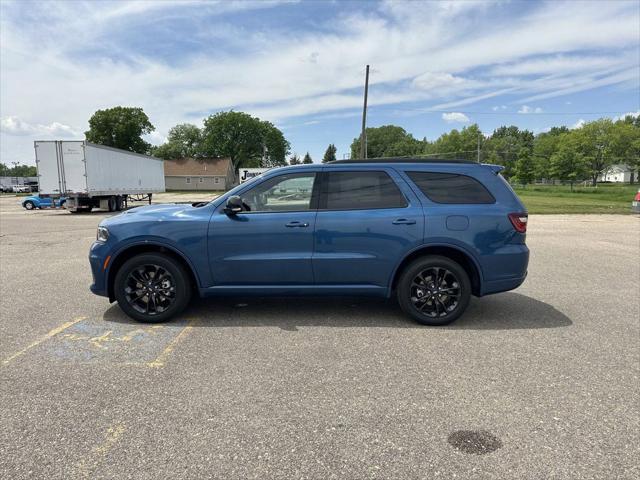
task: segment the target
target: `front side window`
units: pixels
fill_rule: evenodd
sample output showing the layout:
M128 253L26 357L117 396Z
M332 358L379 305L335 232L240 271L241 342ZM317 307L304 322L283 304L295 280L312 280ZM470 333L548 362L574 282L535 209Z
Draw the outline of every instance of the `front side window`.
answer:
M311 204L312 194L315 177L315 173L306 173L304 174L294 174L282 175L266 180L242 195L242 199L245 205L246 211L255 212L302 211L311 209Z
M433 202L445 204L490 204L495 203L495 199L491 193L477 180L469 176L451 173L421 172L406 172L409 177L423 193L428 198Z
M350 172L329 172L325 174L320 201L320 208L330 210L369 209L394 208L403 208L407 206L407 201L391 177L385 171L352 171Z

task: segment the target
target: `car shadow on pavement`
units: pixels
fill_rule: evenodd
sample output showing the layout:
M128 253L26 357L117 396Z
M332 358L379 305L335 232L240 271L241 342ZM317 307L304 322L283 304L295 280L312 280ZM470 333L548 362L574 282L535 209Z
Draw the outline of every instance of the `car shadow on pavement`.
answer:
M420 328L429 328L419 324L403 314L394 299L338 297L262 297L258 298L220 298L196 299L179 318L185 319L196 318L195 327L253 327L268 326L294 331L299 327L311 326L348 328L353 327ZM551 305L519 293L510 292L481 298L473 298L467 311L460 319L448 326L434 328L480 330L532 329L566 327L573 324L570 319ZM103 319L109 322L133 324L137 322L127 317L115 303L104 314Z

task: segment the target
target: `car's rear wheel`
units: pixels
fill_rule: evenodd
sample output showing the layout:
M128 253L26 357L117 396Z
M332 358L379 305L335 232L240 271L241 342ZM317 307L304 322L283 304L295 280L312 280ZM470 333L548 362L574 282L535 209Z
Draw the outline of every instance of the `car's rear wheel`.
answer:
M28 210L32 210L35 208L35 204L31 201L26 201L24 204L24 208Z
M415 260L405 268L398 281L397 290L398 301L403 311L422 324L436 326L445 325L454 321L463 314L469 303L471 292L471 285L468 274L458 263L446 257L433 255L419 258Z
M191 291L189 276L181 264L172 258L161 254L150 253L138 255L126 261L117 272L114 281L114 293L120 307L127 315L136 320L144 322L163 322L180 313L187 305L190 299Z

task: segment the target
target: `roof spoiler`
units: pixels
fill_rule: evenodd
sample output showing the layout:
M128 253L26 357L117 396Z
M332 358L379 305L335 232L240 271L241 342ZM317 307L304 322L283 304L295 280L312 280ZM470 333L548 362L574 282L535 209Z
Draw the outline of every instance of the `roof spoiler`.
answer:
M501 165L489 164L481 164L484 166L488 168L496 175L500 173L501 171L505 169L505 167Z

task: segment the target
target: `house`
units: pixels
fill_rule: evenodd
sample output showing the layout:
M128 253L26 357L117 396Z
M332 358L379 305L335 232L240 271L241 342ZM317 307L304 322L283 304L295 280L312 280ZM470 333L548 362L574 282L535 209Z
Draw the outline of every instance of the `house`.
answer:
M610 166L599 178L598 181L603 182L625 183L629 183L631 180L633 172L631 168L628 165L620 164Z
M231 160L228 158L185 158L176 160L166 160L164 164L165 184L166 190L229 190L235 183L235 176Z

